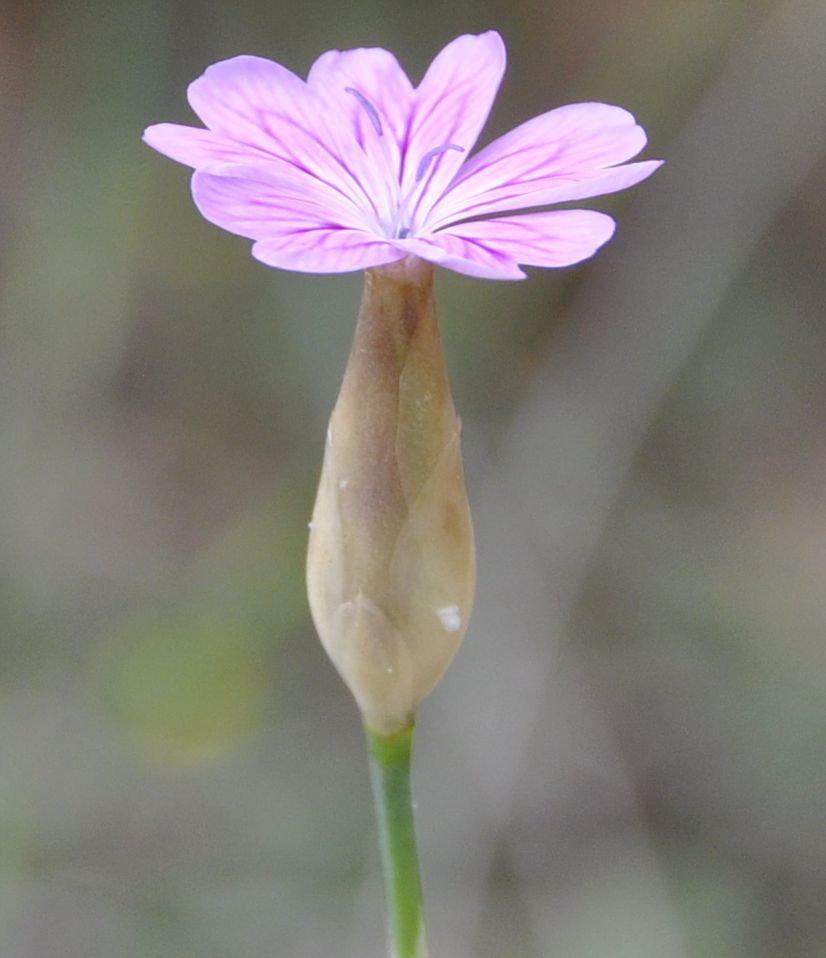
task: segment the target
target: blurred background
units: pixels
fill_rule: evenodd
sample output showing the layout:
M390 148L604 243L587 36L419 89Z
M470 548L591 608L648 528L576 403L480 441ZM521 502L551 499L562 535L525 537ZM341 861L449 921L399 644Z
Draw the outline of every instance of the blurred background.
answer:
M826 957L826 322L826 5L820 0L598 0L452 2L220 0L3 0L0 12L0 950L1 958L365 958L384 954L378 856L357 710L315 640L303 590L303 552L327 419L344 365L359 298L360 277L288 275L252 261L247 242L206 224L190 203L187 171L140 144L141 129L159 120L194 123L184 87L211 62L243 52L268 56L303 74L323 50L375 44L393 49L416 79L440 46L462 32L500 29L511 64L482 142L553 106L580 99L620 103L637 114L664 169L628 194L586 204L618 215L617 238L589 264L507 285L439 274L439 303L457 405L464 417L466 463L481 558L476 617L454 666L421 710L415 780L432 953L443 958L818 958Z

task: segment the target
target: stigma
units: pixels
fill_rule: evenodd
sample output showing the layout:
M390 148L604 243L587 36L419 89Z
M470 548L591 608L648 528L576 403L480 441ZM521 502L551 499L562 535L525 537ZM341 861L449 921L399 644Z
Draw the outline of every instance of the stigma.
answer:
M424 178L433 160L443 153L449 150L454 150L460 152L465 152L464 147L452 143L448 143L436 147L428 151L422 158L417 169L415 180L418 183Z
M358 90L352 87L345 87L345 92L353 95L365 111L376 132L379 136L383 136L383 129L378 111L368 99Z

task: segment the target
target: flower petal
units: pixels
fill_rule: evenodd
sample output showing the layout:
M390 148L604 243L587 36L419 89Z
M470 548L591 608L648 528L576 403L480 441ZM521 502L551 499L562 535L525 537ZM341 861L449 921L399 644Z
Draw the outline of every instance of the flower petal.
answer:
M407 194L420 181L417 201L412 213L422 220L474 146L489 114L506 66L506 53L502 38L494 30L480 35L463 35L451 42L435 58L415 92L415 99L409 119L403 154L402 193ZM422 175L421 166L432 151L450 144L462 148L462 152L450 148L434 156Z
M401 151L414 96L414 87L393 54L381 48L360 48L346 51L331 50L318 58L309 72L307 85L321 97L335 103L336 108L346 117L361 146L375 144L377 135L384 135L394 163L393 175L399 177ZM347 89L358 93L375 111L382 133L378 134L368 109L359 101L358 96Z
M470 242L480 243L522 265L547 267L562 267L577 263L593 255L614 234L615 224L611 217L603 213L587 210L562 210L537 213L498 219L477 221L460 224L436 235L457 237Z
M659 163L635 164L625 168L629 173L620 175L617 186L612 178L618 173L609 170L637 154L646 145L646 135L630 113L621 108L599 103L581 103L558 108L525 123L491 143L468 161L432 212L428 226L435 228L462 216L516 209L596 195L631 185L623 176L635 183L652 173Z
M495 245L449 233L440 233L427 236L392 241L394 246L405 253L415 255L441 266L473 277L503 280L514 280L523 279L527 276L510 257L499 251Z
M190 105L212 131L245 145L283 159L313 176L378 216L377 201L382 200L382 171L370 163L354 136L348 119L312 91L303 80L279 64L260 57L240 56L212 65L188 87Z
M249 162L256 151L205 129L169 123L161 123L149 127L144 131L143 140L152 148L178 162L194 167L201 167L212 163ZM259 153L263 158L267 154Z
M282 167L282 176L275 175L267 168L231 165L222 167L217 166L195 171L192 178L192 195L198 209L207 220L231 232L253 239L259 239L283 231L288 223L300 228L322 225L326 227L364 229L366 225L354 210L316 187L317 181L287 165Z
M252 250L253 256L268 265L304 272L342 272L367 268L400 259L404 254L373 233L364 229L351 217L339 216L326 204L307 191L304 185L293 177L276 177L262 167L242 167L232 165L195 171L192 178L192 193L197 206L206 219L231 232L256 240Z
M257 241L252 248L252 253L255 258L269 266L303 272L331 273L355 271L394 262L402 258L405 254L387 242L363 231L334 228L317 227L296 231L289 231Z
M203 122L213 131L279 155L290 155L295 149L292 139L296 132L300 133L300 142L306 138L308 123L299 115L308 105L308 92L304 81L285 67L265 58L244 55L217 62L206 69L204 73L189 85L187 94L190 105ZM283 121L283 125L271 122L279 119ZM291 121L295 121L297 129L293 129Z

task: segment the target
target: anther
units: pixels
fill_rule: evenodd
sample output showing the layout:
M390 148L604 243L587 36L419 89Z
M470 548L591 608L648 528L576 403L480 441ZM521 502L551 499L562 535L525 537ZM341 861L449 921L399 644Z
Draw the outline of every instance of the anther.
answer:
M425 175L430 165L434 158L449 150L454 150L460 152L464 152L464 147L454 144L449 143L437 147L427 152L421 160L417 169L415 180L418 183Z
M399 230L398 237L400 239L405 239L409 237L411 231L409 227L404 227Z
M364 109L368 116L374 128L379 136L383 136L383 130L380 118L377 110L367 98L357 89L350 87L346 87L345 92L353 95Z

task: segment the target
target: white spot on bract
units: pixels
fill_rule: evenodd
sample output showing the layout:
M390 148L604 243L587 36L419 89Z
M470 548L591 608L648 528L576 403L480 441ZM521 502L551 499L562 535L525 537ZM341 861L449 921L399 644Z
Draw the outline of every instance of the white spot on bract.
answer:
M339 480L338 485L340 489L346 489L349 484L349 480L347 479L343 479Z
M438 616L445 631L452 633L458 631L461 627L462 621L458 605L450 605L435 610L437 616Z
M311 521L309 522L308 523L308 529L312 530L314 526L313 522Z

